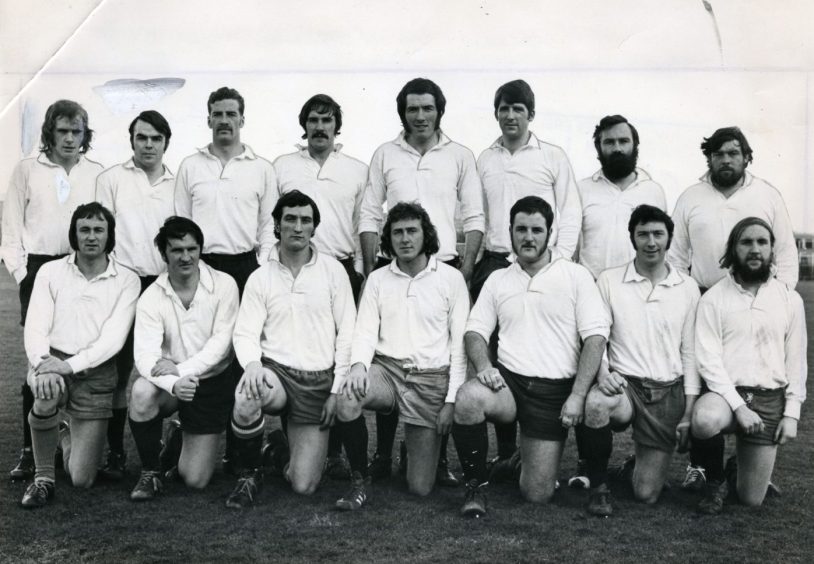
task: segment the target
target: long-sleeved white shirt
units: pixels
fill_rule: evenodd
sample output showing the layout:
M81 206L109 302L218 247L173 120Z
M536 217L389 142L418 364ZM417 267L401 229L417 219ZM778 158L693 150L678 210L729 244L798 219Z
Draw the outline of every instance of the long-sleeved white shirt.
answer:
M778 270L777 278L792 288L797 284L799 272L798 256L790 217L780 192L762 179L756 177L747 171L744 175L744 184L726 199L710 182L708 173L701 177L701 182L686 189L679 198L672 216L675 226L674 235L667 259L682 272L690 272L702 287L709 288L725 276L727 271L719 267L719 260L724 254L728 237L735 224L742 219L752 216L765 220L772 228L776 239L774 250Z
M155 282L147 288L138 301L136 313L134 335L134 358L136 367L141 375L171 394L176 380L186 376L194 376L203 379L221 374L229 365L233 359L232 336L239 306L237 285L231 276L211 268L201 261L199 265L200 279L194 296L188 308L184 306L173 288L166 272L160 275ZM151 376L151 370L160 359L166 359L176 363L179 375Z
M561 257L548 264L532 278L516 262L504 269L497 270L489 276L470 314L465 330L477 333L488 342L495 328L499 324L498 361L509 370L524 376L557 379L576 377L581 346L580 341L595 335L608 339L610 320L594 280L587 269Z
M375 353L406 361L422 370L432 369L449 366L449 385L445 402L454 404L456 393L466 378L466 357L462 340L469 311L469 296L465 281L458 270L439 261L433 256L429 260L426 268L413 278L399 270L396 259L387 267L370 273L360 304L354 332L350 364L363 363L368 369Z
M96 200L101 203L113 213L116 219L116 245L113 253L118 262L133 270L140 276L156 276L165 270L166 266L153 241L167 217L174 215L174 195L175 177L165 165L163 175L151 184L145 172L136 166L131 158L126 162L107 169L98 176L96 182Z
M662 187L652 179L646 171L636 168L637 177L634 182L623 190L606 178L601 170L579 182L578 187L582 204L582 226L579 250L579 262L591 271L595 279L606 269L626 264L635 257L635 251L630 240L628 228L631 213L638 205L649 204L666 212L667 208L665 193Z
M92 279L86 279L75 263L75 253L43 265L36 276L24 332L25 351L31 366L36 367L44 356L49 354L52 347L70 356L66 361L75 373L98 366L118 353L122 347L133 322L137 300L140 292L140 282L138 276L111 258L105 271Z
M8 270L19 284L27 274L27 254L60 255L71 252L68 236L71 216L79 205L94 201L96 178L103 169L102 165L81 155L76 165L67 174L63 167L50 161L43 152L37 156L24 159L15 167L3 205L1 256Z
M290 270L280 262L278 245L272 248L268 262L251 274L245 288L234 332L233 343L238 360L243 367L264 356L292 368L309 371L320 371L334 367L334 382L332 391L337 393L348 370L355 317L355 306L348 277L342 265L335 258L320 253L311 245L312 257L295 278Z
M384 222L383 203L390 209L399 202L418 202L425 208L438 233L440 249L436 257L442 261L449 261L457 256L456 244L457 240L455 222L456 206L460 204L459 212L464 232L484 231L484 215L480 181L478 177L474 156L469 149L452 141L440 131L439 143L422 155L406 142L403 131L396 139L379 147L372 157L367 184L360 213L359 232L380 232Z
M276 202L277 184L274 169L270 162L256 155L249 146L244 144L244 152L230 159L224 167L217 156L213 155L207 145L182 161L177 174L175 189L175 210L178 215L190 218L197 223L205 234L204 253L235 254L256 251L260 262L264 261L275 242L271 213Z
M277 178L279 196L296 189L313 198L319 208L321 220L312 240L319 251L340 259L354 256L358 271L362 271L362 258L359 235L359 214L368 174L367 165L340 152L342 146L338 143L322 166L309 154L307 147L301 147L298 152L280 156L273 163Z
M574 174L565 152L558 146L541 141L531 132L528 143L512 154L502 145L500 137L479 156L477 165L483 188L486 204L487 229L485 237L485 249L495 252L512 252L509 229L510 209L519 198L532 195L541 197L552 207L555 217L549 244L553 258L563 257L570 260L576 249L580 231L582 211Z
M637 271L633 260L627 264L603 271L596 281L608 314L611 318L611 327L608 342L608 356L610 369L622 374L664 382L674 381L683 375L685 393L695 395L700 394L700 379L697 373L694 350L696 311L700 292L694 279L670 267L667 278L654 285Z
M710 390L722 396L734 411L745 403L736 390L736 386L742 386L774 389L786 386L784 415L799 420L801 405L806 397L807 361L806 357L807 341L803 301L799 294L774 278L762 285L755 296L745 290L728 274L701 297L697 311L695 345L698 370Z

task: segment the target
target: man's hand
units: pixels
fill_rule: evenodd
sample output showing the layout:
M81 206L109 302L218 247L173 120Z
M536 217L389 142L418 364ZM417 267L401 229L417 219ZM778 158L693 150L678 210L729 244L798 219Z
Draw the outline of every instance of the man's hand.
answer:
M184 376L176 381L173 385L172 390L173 395L182 401L188 402L193 400L199 383L199 378L194 376Z
M691 416L685 415L678 424L676 428L676 438L678 445L676 450L680 453L684 453L689 450L689 446L691 423Z
M73 370L68 363L56 357L49 355L42 355L42 360L35 369L35 373L38 375L49 373L54 374L58 374L62 376L67 376L73 374Z
M355 399L360 402L365 398L369 388L369 381L367 371L363 363L357 362L351 367L343 387L345 394L348 399Z
M567 428L576 427L583 420L585 397L571 393L562 407L560 419L563 426Z
M151 370L151 377L158 377L168 375L180 376L177 366L175 363L167 359L162 358L158 360Z
M238 392L244 393L250 401L255 399L262 400L269 389L273 388L271 377L272 372L258 361L253 361L247 365L238 385Z
M65 392L65 385L63 377L61 375L54 373L35 374L30 377L29 385L34 395L35 399L46 400L50 400L59 398L61 394Z
M453 423L454 407L454 403L445 403L437 417L436 424L437 434L441 436L449 434Z
M616 372L607 373L600 370L597 380L597 387L605 396L612 396L624 393L624 389L628 384L627 380Z
M498 369L494 367L489 367L477 373L477 379L485 386L495 392L497 392L506 387L506 384Z
M789 441L795 439L797 435L797 429L798 421L791 417L784 416L778 424L774 437L774 442L779 445L785 444Z
M735 412L736 419L738 424L747 435L757 434L763 431L765 427L761 418L744 404L738 408Z
M320 429L324 430L329 428L334 425L336 414L337 394L331 393L325 403L324 403L320 419Z

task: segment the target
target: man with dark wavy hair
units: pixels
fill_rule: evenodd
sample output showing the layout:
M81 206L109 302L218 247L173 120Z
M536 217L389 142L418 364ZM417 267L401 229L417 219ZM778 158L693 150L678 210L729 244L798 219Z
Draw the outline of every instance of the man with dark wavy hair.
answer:
M71 100L58 100L47 109L41 132L40 155L23 159L14 170L3 207L1 258L19 286L19 295L21 310L21 325L25 324L31 293L38 270L45 263L65 256L70 250L68 234L71 215L78 205L93 201L96 178L103 169L102 165L84 157L91 145L93 133L88 124L88 114L82 106ZM10 473L12 480L28 479L34 474L34 467L28 418L34 399L28 386L23 383L23 447L18 464Z
M337 396L337 411L341 424L343 439L353 472L351 490L335 503L340 510L355 510L363 506L367 499L368 474L367 453L368 433L362 413L364 409L398 414L405 424L405 443L407 452L406 475L409 491L422 496L429 494L436 480L436 471L443 436L449 433L457 390L465 379L466 361L463 346L463 333L469 309L468 291L461 272L434 257L439 248L438 236L428 214L419 203L400 202L389 211L382 235L382 251L393 259L388 266L376 270L370 274L362 299L355 329L351 355L351 369Z

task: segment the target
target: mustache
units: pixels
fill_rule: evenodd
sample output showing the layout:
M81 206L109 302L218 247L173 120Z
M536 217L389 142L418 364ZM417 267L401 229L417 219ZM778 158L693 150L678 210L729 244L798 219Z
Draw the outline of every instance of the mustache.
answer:
M328 139L328 135L327 134L323 132L317 131L318 132L314 132L311 137L314 138L321 138Z

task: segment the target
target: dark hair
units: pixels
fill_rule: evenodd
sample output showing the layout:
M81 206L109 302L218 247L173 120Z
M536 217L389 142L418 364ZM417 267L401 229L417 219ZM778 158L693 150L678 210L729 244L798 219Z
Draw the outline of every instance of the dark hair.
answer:
M274 221L274 233L278 240L280 237L280 224L284 207L292 207L311 206L313 212L314 230L320 224L320 212L314 200L299 190L293 190L282 195L278 200L272 212L272 217Z
M606 130L611 128L616 125L623 124L627 124L631 131L634 149L638 147L639 143L639 135L637 130L624 116L618 115L610 115L602 118L595 128L593 135L594 144L597 154L601 154L600 145L601 147L601 133Z
M392 245L391 234L392 225L399 221L414 219L420 220L423 234L423 245L422 252L428 257L438 252L440 248L440 244L436 229L425 209L417 202L398 202L389 212L382 232L381 241L381 251L387 257L392 258L396 256L395 250Z
M131 148L134 148L134 141L133 139L135 127L137 121L142 121L150 125L165 138L165 151L168 147L172 133L169 124L162 114L153 110L142 111L129 125L129 132Z
M767 222L762 219L755 217L748 217L739 221L733 228L730 233L727 241L725 253L719 261L720 268L730 269L736 263L736 246L744 231L749 227L756 225L764 228L769 232L771 245L774 247L775 241L775 236L771 227Z
M77 117L81 119L84 130L83 138L79 152L83 154L89 150L93 135L93 131L89 127L89 119L86 111L79 103L69 100L62 99L54 103L47 109L41 130L40 151L47 154L52 150L54 145L56 124L58 118L63 117L73 121Z
M190 234L195 240L201 249L203 249L204 241L204 236L202 230L195 222L188 218L177 216L170 216L164 222L154 239L154 244L159 251L162 257L166 258L166 251L169 239L181 239Z
M522 103L526 107L529 113L529 117L533 117L535 110L535 96L530 86L523 79L517 79L504 84L497 89L494 99L494 106L495 116L497 116L498 107L502 99L508 104Z
M224 86L210 93L207 103L207 115L211 112L212 105L216 102L224 100L235 100L238 102L240 115L243 116L245 108L245 103L243 98L237 90Z
M712 153L719 150L723 144L729 141L738 141L741 151L744 157L745 163L751 163L753 159L753 152L745 136L739 128L734 126L717 129L710 138L705 138L700 147L707 160L711 157Z
M111 253L115 246L115 217L109 210L100 203L96 201L84 204L77 207L72 216L69 229L69 242L72 249L78 252L78 237L76 231L78 219L92 219L103 218L107 223L108 237L105 249L105 253Z
M437 112L436 129L440 129L441 119L445 111L446 100L442 91L438 85L429 79L423 78L414 78L405 84L397 96L397 111L404 128L407 129L406 117L407 96L410 94L429 94L433 96Z
M636 246L634 238L635 228L639 225L651 222L657 222L664 223L668 233L668 238L667 249L669 249L673 237L674 229L674 223L670 216L660 208L645 204L637 206L632 212L628 224L628 229L631 242L635 248Z
M312 110L318 113L327 113L333 116L335 121L335 135L339 135L342 124L342 115L341 108L338 103L329 96L325 94L316 94L306 101L301 110L299 116L299 123L305 131L307 118ZM307 136L304 132L301 138L305 139Z
M516 215L521 212L528 214L538 213L542 214L546 221L547 231L551 231L554 218L554 214L550 205L543 199L537 196L526 196L516 201L510 209L510 223L509 228L511 233Z

